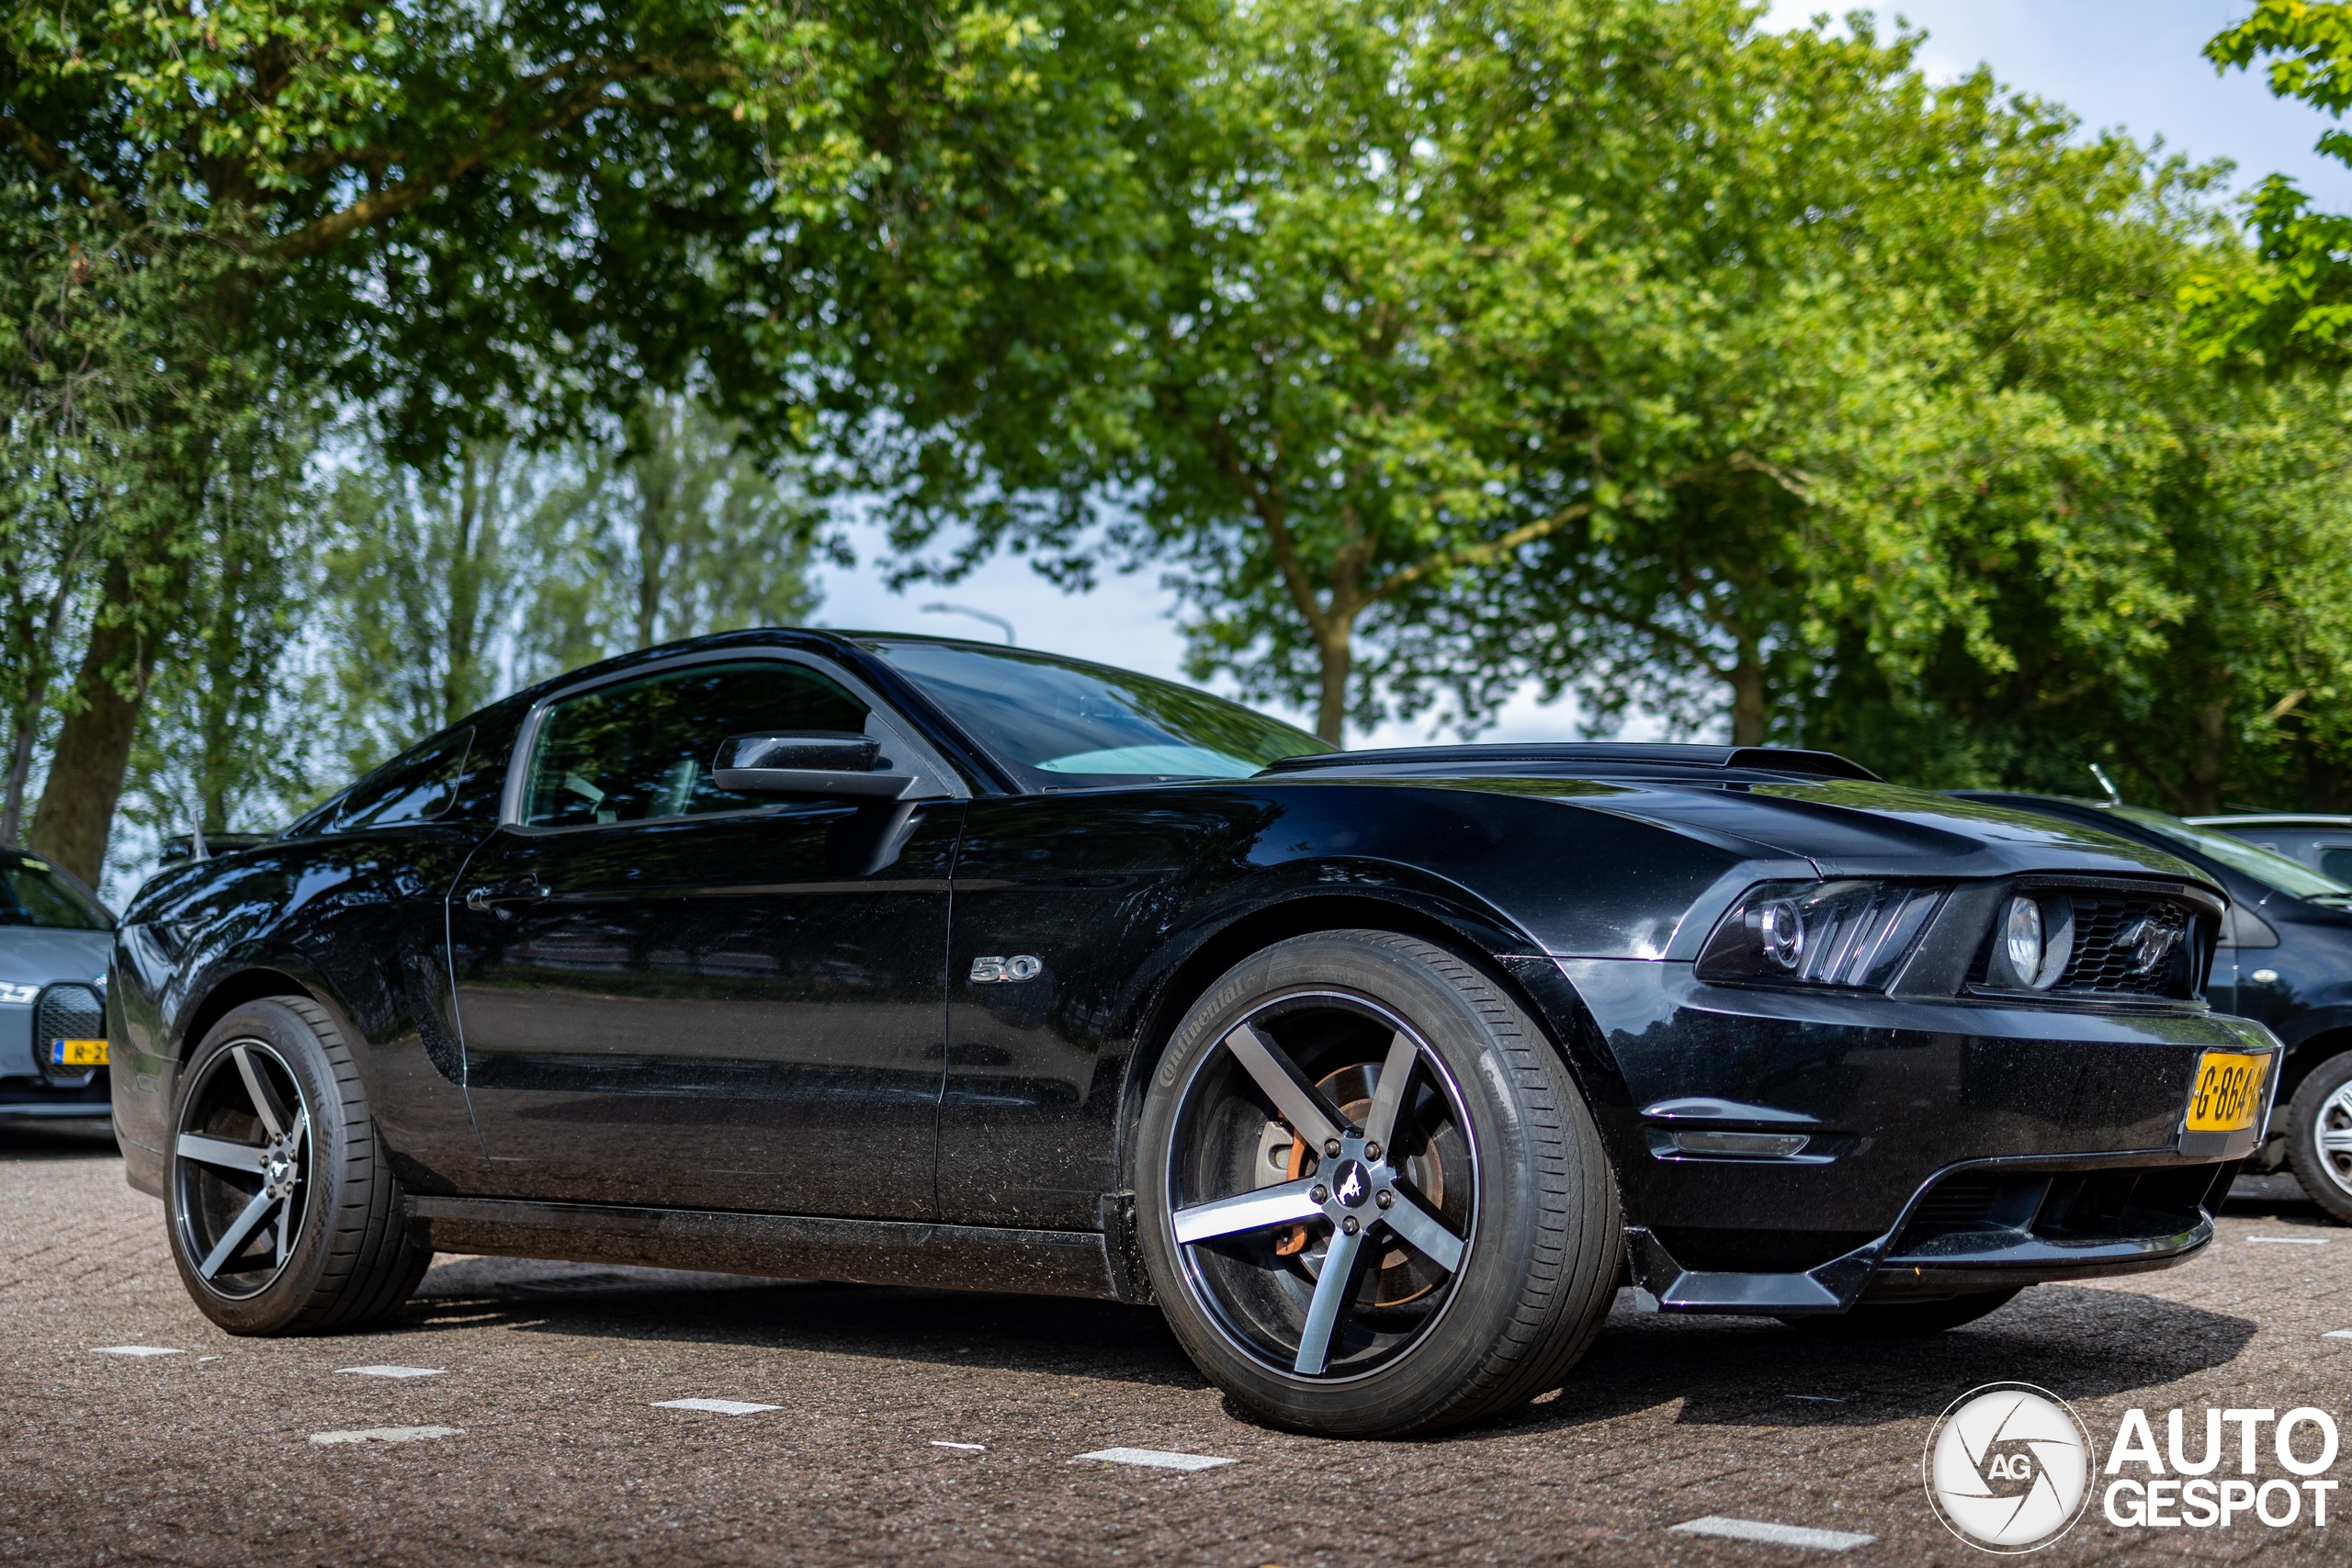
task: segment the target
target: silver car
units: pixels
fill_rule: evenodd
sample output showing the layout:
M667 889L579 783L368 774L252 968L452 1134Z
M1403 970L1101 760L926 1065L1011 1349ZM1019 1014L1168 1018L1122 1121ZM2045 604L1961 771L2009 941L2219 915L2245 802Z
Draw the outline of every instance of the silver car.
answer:
M107 1119L111 1113L105 1004L106 974L115 919L89 888L69 874L28 852L0 844L0 1117Z

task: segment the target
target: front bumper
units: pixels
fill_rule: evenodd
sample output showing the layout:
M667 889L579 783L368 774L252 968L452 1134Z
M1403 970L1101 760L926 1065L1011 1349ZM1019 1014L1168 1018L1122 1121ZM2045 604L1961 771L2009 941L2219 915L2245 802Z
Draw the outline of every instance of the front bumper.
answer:
M1564 959L1557 967L1598 1026L1603 1062L1624 1084L1623 1103L1595 1106L1618 1168L1628 1224L1629 1265L1642 1305L1678 1311L1789 1314L2168 1267L2193 1255L2211 1239L2211 1216L2238 1165L2261 1145L2278 1077L2279 1042L2258 1023L2201 1012L2030 1009L1705 986L1682 963ZM2227 1134L2186 1133L2185 1118L2199 1065L2208 1049L2268 1055L2260 1107L2252 1125ZM1689 1131L1804 1135L1783 1155L1690 1153Z
M89 1084L71 1089L59 1088L37 1077L0 1077L0 1117L28 1118L105 1119L112 1114L111 1086L107 1072L96 1071Z

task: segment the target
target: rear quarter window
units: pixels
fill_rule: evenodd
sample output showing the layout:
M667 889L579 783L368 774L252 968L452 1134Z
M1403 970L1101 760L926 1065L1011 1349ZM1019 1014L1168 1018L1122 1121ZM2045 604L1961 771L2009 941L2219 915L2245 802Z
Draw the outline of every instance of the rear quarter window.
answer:
M334 820L333 831L345 832L435 821L447 816L464 777L475 731L469 727L434 738L369 774L347 793Z

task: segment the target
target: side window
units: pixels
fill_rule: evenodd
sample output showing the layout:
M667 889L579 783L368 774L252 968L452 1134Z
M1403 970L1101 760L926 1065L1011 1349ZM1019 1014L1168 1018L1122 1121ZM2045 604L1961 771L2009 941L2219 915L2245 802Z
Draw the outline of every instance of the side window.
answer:
M2319 869L2327 875L2342 882L2352 883L2352 845L2330 844L2319 846Z
M378 770L351 790L332 829L338 832L430 821L445 816L455 798L471 745L473 731L469 727L438 737Z
M720 791L711 767L723 739L752 733L864 732L868 706L835 682L809 667L776 660L690 667L583 694L553 706L541 727L530 765L522 820L530 827L622 823L763 807L774 800Z

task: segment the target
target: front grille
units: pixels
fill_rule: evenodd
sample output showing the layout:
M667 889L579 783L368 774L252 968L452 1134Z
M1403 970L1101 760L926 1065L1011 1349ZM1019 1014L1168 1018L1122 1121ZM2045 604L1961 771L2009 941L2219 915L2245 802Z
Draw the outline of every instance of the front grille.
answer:
M2160 900L2075 897L2075 951L2055 988L2155 996L2179 995L2177 970L2188 942L2190 915L2179 906ZM2143 973L2142 931L2152 925L2171 934L2171 949L2153 970Z
M44 1077L60 1083L76 1085L87 1080L95 1070L87 1067L67 1067L51 1065L51 1047L54 1041L103 1039L106 1035L105 1006L96 989L85 984L65 983L50 986L40 996L35 1009L33 1043L36 1059Z
M2207 932L2199 927L2198 910L2182 902L2159 897L2104 894L2038 894L2047 912L2053 905L2071 907L2073 930L2068 959L2055 984L2041 993L2002 993L2053 996L2136 998L2188 999L2197 995ZM1987 933L1969 976L1972 986L1988 985L1997 930Z

